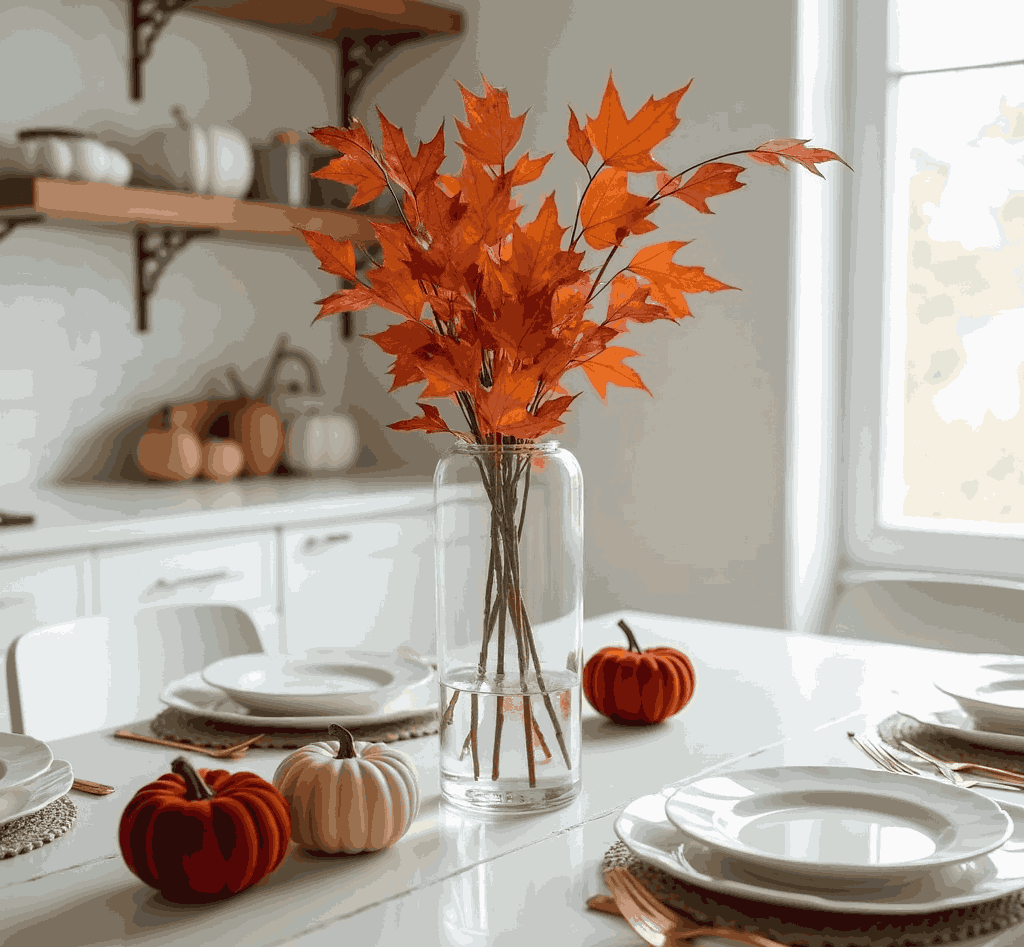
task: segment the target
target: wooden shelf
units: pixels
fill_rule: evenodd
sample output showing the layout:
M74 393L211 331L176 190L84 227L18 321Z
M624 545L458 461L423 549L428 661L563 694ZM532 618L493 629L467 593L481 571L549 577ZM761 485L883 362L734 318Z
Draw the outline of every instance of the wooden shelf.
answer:
M375 240L371 216L327 208L301 208L165 190L126 187L94 182L76 182L45 178L0 178L0 219L40 215L51 221L87 223L117 227L141 225L210 230L242 234L254 234L302 240L295 227L318 231L337 238L367 243Z
M459 11L418 0L348 0L342 3L331 0L203 0L193 0L185 9L268 26L274 29L311 37L337 41L343 33L358 31L390 32L417 31L423 34L454 35L462 31L462 15Z

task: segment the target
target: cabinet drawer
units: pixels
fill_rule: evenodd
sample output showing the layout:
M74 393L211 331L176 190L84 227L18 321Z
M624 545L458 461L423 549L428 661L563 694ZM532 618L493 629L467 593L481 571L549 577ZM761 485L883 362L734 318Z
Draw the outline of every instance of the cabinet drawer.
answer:
M6 654L11 644L17 637L33 628L62 622L87 614L87 580L89 576L89 559L85 556L64 558L42 558L0 565L0 655L6 668ZM10 725L5 673L0 680L0 731L9 731Z
M435 622L432 529L432 512L375 521L365 521L309 530L291 530L284 533L285 581L284 609L286 642L290 652L302 651L314 647L362 647L388 651L406 642L419 651L432 652Z
M98 558L99 588L98 612L107 616L149 608L190 604L274 604L274 536L268 535L229 542L214 540L146 547L112 553L101 553Z

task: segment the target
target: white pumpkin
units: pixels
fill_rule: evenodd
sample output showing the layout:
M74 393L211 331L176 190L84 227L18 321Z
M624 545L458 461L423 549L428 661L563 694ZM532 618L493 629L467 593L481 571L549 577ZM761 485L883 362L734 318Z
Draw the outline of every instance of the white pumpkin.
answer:
M329 853L352 854L383 849L397 842L406 832L418 813L420 798L417 771L408 756L386 744L355 742L348 730L332 724L328 733L334 740L308 744L288 756L278 767L273 778L273 784L289 802L293 840L304 847Z

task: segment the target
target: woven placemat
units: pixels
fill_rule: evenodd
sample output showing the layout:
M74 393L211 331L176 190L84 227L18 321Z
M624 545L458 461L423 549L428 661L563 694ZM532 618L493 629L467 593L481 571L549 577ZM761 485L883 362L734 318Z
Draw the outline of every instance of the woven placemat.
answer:
M1024 892L1019 892L977 905L933 914L894 916L832 913L773 905L710 892L691 886L640 860L620 840L605 853L603 868L624 867L668 904L701 925L726 927L761 934L793 947L924 947L928 945L953 943L1003 930L1024 921Z
M268 733L253 748L294 749L310 743L328 739L327 728L286 728L276 727L269 733L264 727L231 724L189 714L174 708L167 708L150 722L150 728L157 737L209 748L220 748L232 745L262 732ZM346 727L356 740L368 742L394 742L434 734L438 732L439 716L437 711L411 712L408 717L382 724ZM345 725L344 718L339 718L337 723Z
M66 834L73 826L77 817L77 807L66 794L37 812L11 821L0 827L0 859L10 858L36 849Z
M888 745L911 761L918 763L922 762L902 747L899 740L904 740L944 760L955 762L970 762L993 766L1024 775L1024 754L982 745L974 742L966 737L960 737L948 734L925 723L894 713L880 722L877 727L879 737Z

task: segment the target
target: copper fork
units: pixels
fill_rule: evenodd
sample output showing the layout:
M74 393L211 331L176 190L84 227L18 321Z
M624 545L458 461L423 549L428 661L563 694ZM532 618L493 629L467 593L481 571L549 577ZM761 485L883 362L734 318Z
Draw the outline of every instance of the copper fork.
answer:
M759 934L723 927L711 927L698 925L667 907L624 868L617 867L608 870L605 875L605 881L622 915L636 932L652 947L677 947L698 937L718 936L755 947L785 947L779 942Z
M135 733L129 730L122 729L115 732L113 736L125 739L130 739L203 754L216 759L240 759L244 757L251 746L267 735L260 734L234 745L220 749L212 749L181 742L166 740Z

